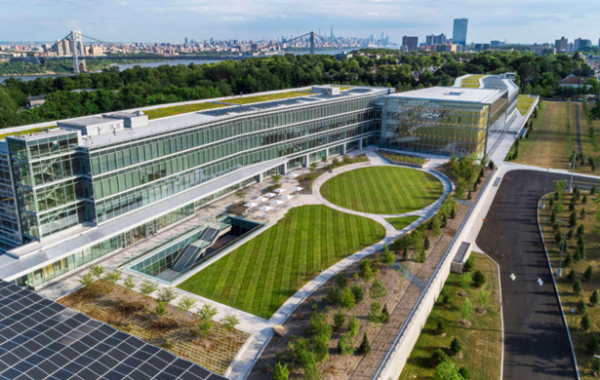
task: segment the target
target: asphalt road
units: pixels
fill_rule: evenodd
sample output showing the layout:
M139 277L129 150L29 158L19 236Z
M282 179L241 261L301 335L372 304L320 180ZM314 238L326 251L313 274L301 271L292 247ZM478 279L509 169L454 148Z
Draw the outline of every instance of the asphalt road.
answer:
M501 273L505 334L504 380L563 379L576 379L576 374L569 341L562 318L559 304L544 251L537 223L537 204L544 192L546 172L520 170L509 172L505 175L477 239L477 245L499 263ZM581 189L589 189L595 180L575 176L575 182ZM549 174L547 193L551 192L555 181L570 177L563 175ZM537 282L540 277L544 283L541 287ZM516 281L511 279L511 274L516 275Z

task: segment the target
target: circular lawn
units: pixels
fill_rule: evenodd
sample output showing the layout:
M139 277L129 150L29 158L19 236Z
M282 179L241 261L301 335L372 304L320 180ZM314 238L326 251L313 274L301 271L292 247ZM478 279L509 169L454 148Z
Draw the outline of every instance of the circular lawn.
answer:
M328 180L321 186L320 191L323 197L335 205L348 209L366 213L391 215L407 213L423 208L433 203L443 195L443 183L433 175L419 170L393 166L377 166L358 169L340 174Z

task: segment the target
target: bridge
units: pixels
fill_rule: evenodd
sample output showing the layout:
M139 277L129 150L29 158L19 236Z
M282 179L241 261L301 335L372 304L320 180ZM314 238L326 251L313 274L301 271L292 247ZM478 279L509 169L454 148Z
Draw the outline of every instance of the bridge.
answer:
M71 53L73 60L74 73L79 74L82 70L85 71L85 62L84 57L86 57L83 39L85 38L93 41L96 43L106 44L106 43L95 38L83 35L80 31L71 31L68 35L53 45L49 50L53 50L57 49L60 53L61 49L65 53Z

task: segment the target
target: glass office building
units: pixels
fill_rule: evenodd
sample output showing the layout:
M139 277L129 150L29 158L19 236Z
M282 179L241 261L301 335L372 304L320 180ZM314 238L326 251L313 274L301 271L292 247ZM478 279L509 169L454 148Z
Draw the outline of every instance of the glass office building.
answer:
M0 256L0 277L6 279L12 263L15 270L21 270L23 257L44 257L47 263L17 277L9 276L21 285L36 288L61 275L126 247L192 215L204 204L261 180L266 173L281 172L300 166L307 166L316 156L342 154L348 149L376 142L381 128L381 105L383 97L394 91L387 88L359 87L337 94L324 92L310 93L303 97L219 108L149 121L143 113L124 113L84 118L58 123L59 128L33 135L8 137L6 143L8 154L0 155L5 160L15 197L11 232L26 245L15 248L7 247L5 255ZM54 236L65 236L63 243L54 243ZM48 242L48 248L36 249L36 244Z
M479 158L492 151L511 124L516 108L518 90L510 80L498 78L490 78L489 85L479 89L447 87L438 87L400 93L385 97L382 120L381 146L388 149L444 155L453 155L462 156L475 153Z

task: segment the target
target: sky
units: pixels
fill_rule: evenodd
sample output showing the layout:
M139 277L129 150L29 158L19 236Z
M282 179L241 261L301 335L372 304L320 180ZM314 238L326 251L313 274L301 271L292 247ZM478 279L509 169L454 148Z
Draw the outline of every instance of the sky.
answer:
M297 35L299 29L302 34L313 30L327 36L333 26L335 36L366 37L373 34L378 38L383 31L394 42L400 44L403 35L418 36L422 40L429 34L444 33L451 38L454 18L469 18L468 42L488 42L493 39L512 43L535 43L552 42L563 35L571 41L579 37L589 39L596 45L600 36L600 12L596 12L598 0L578 0L575 6L568 6L565 0L308 0L301 1L285 0L18 0L0 0L0 41L51 41L64 38L71 30L81 30L83 34L107 42L183 42L185 37L204 40L209 38L255 40Z

